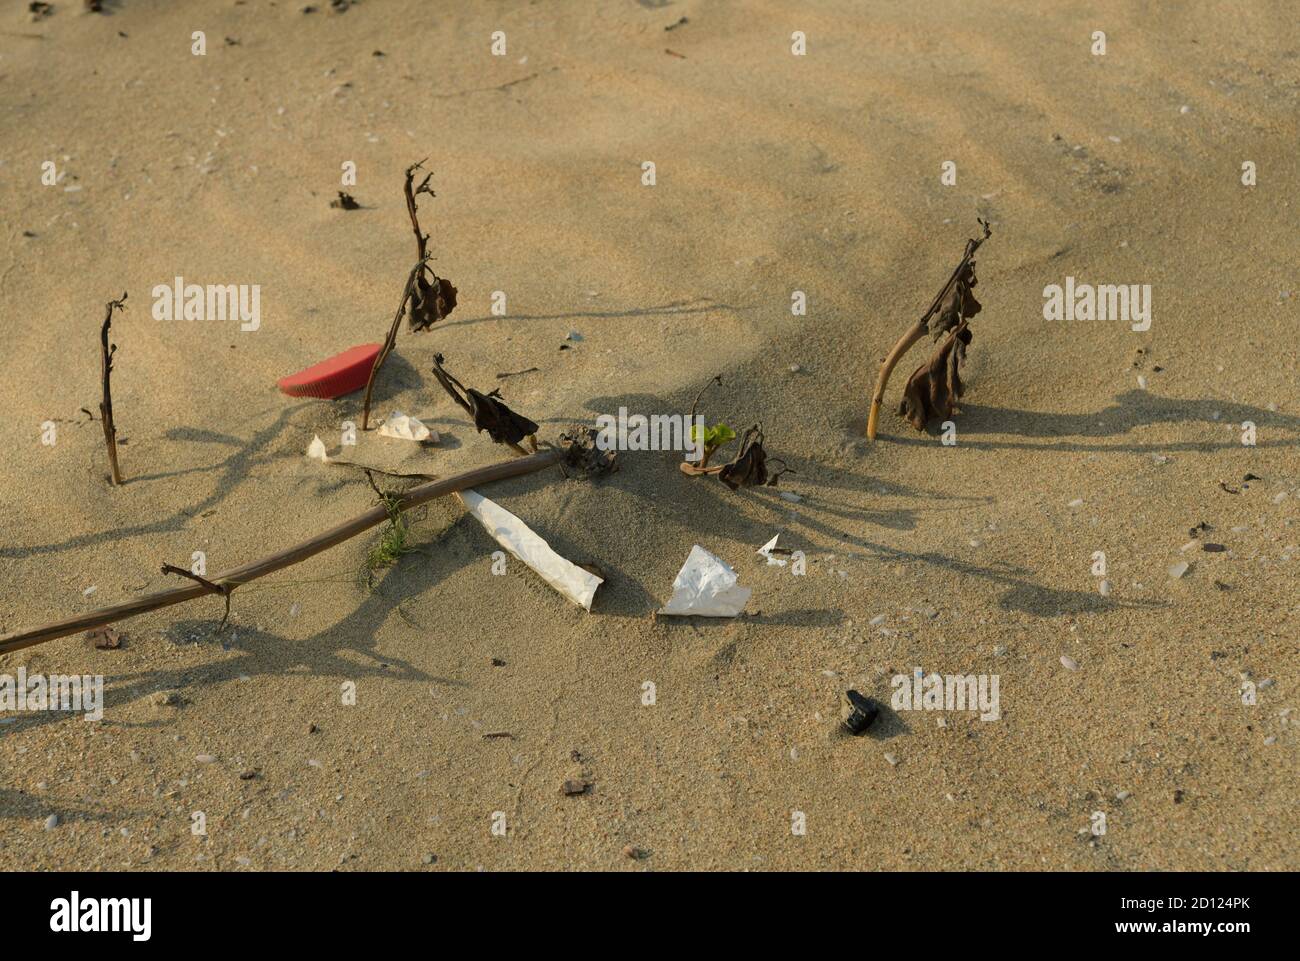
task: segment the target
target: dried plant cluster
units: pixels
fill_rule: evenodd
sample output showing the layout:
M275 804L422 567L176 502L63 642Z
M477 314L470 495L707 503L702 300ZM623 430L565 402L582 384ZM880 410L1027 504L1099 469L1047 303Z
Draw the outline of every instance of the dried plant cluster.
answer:
M923 316L896 343L883 363L873 394L868 419L867 436L874 440L877 432L879 412L888 380L894 368L911 347L929 332L938 346L928 361L919 366L908 379L898 411L918 430L925 430L929 422L936 418L946 419L958 412L958 404L964 389L959 372L972 336L968 322L982 309L972 290L977 284L974 254L991 233L987 222L980 220L983 236L968 241L961 261Z
M778 478L785 473L794 473L780 458L769 458L764 446L764 434L760 425L756 424L747 429L741 440L739 453L733 461L725 465L713 466L709 463L714 454L737 436L734 430L725 424L704 427L701 439L696 419L699 401L709 387L722 384L721 375L715 375L697 393L689 415L692 442L702 445L702 456L698 463L684 461L679 465L682 472L690 476L715 475L734 492L741 487L764 486L777 486ZM770 474L767 465L769 460L782 466L780 470Z
M453 311L457 303L457 289L448 279L439 277L429 266L428 235L422 231L418 216L417 197L422 194L437 196L429 185L432 175L427 173L417 187L413 179L424 164L421 160L405 170L403 191L409 216L417 245L417 262L410 270L398 307L369 375L363 402L362 429L367 431L374 382L380 368L395 346L402 317L406 317L409 331L415 332L426 331Z

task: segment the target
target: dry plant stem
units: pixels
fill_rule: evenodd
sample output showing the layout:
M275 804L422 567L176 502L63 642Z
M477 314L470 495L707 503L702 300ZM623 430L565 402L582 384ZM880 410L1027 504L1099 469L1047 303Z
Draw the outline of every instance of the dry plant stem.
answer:
M693 476L719 472L721 468L709 468L708 463L715 450L709 448L705 444L700 462L697 466L687 461L683 461L680 466L683 473ZM722 385L721 375L715 375L701 387L694 400L688 419L688 425L693 431L695 424L695 420L698 404L706 390L715 384ZM700 441L703 445L703 436Z
M982 242L990 235L988 224L982 222L984 229L982 238L968 240L963 258L922 317L900 338L882 364L872 396L866 433L869 440L876 439L879 415L887 382L894 368L911 347L926 334L928 322L940 305L952 286L962 274Z
M373 386L379 369L394 347L407 302L415 287L416 281L427 260L425 255L411 270L392 324L380 351L376 357L367 381L363 405L363 430L368 430L368 416L370 411Z
M428 187L432 174L427 174L418 188L413 188L413 179L415 172L421 168L423 160L408 167L405 173L404 191L409 215L414 233L417 241L417 256L423 262L427 257L427 243L430 236L422 233L419 224L415 197L422 192L434 197L434 192Z
M907 331L895 345L885 360L878 375L871 401L866 434L873 442L876 437L879 412L881 408L887 382L894 368L911 347L927 333L928 315Z
M0 636L0 655L34 646L43 642L78 633L144 613L210 595L210 587L202 583L147 595L125 603L63 620L40 628ZM305 560L389 520L389 509L381 504L308 540L240 567L214 575L209 584L229 590ZM560 462L564 452L554 449L525 457L512 459L418 486L395 499L396 511L405 511L451 493L505 479L537 472Z
M111 480L114 485L121 485L123 481L119 468L116 444L116 433L113 417L110 378L112 367L112 355L116 348L109 343L111 322L114 309L123 310L127 295L125 291L121 298L107 303L105 316L101 330L101 349L102 399L100 406L101 419L111 471Z
M217 631L223 630L228 620L230 611L230 598L233 588L228 585L219 585L188 570L164 563L161 568L161 574L175 574L192 580L206 587L209 592L223 597L225 603L224 614Z

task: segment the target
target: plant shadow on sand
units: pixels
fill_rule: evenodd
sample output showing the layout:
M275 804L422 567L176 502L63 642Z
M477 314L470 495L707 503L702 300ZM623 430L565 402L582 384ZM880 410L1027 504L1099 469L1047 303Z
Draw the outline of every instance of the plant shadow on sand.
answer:
M509 314L508 319L512 321L527 321L632 318L656 316L689 315L705 314L720 310L738 313L756 309L752 307L740 307L715 301L708 298L696 298L689 300L672 302L648 307L615 309L596 309L546 314ZM503 317L489 315L445 321L438 326L442 328L471 325L486 322L500 322Z
M755 549L775 531L780 530L787 546L827 553L864 551L871 560L892 563L918 563L962 577L974 578L1007 588L997 602L1003 610L1045 617L1129 608L1153 608L1163 606L1156 602L1126 601L1091 592L1054 589L1036 582L1026 568L1000 563L982 565L940 553L906 551L844 530L846 524L867 525L898 531L915 530L923 517L993 503L991 496L954 496L786 455L778 441L771 446L797 472L788 482L799 487L801 501L796 504L780 499L779 489L760 487L733 492L712 478L686 478L676 469L682 453L652 452L625 456L626 472L610 480L638 497L670 489L674 498L674 517L683 534L705 545L720 539L753 543ZM610 411L625 407L631 411L688 409L690 403L675 397L676 406L659 397L639 394L592 399L590 409ZM841 612L829 609L770 615L747 615L746 620L807 626L823 626L843 620ZM663 622L700 627L726 627L730 618L664 618ZM914 498L917 504L883 508L864 501L878 497ZM637 617L647 612L619 606L611 612ZM656 482L646 482L641 475L654 475ZM745 569L733 563L743 576Z
M247 439L185 425L169 428L161 436L161 440L186 445L206 445L231 449L227 456L214 463L164 472L126 476L124 488L170 481L180 476L209 473L217 475L208 495L168 516L146 523L117 527L48 544L18 547L0 546L0 558L21 559L37 555L54 554L104 543L115 543L146 535L169 533L185 530L196 516L219 507L239 485L252 478L253 470L304 450L307 442L289 435L302 427L294 419L317 411L325 401L307 400L279 409L272 423L257 430ZM375 398L379 401L388 401L404 392L424 387L424 378L410 363L395 355L385 363L384 376L376 383ZM449 435L443 445L447 450L460 446L459 441ZM323 481L322 492L344 485ZM142 447L142 438L133 446L136 452ZM300 429L308 441L311 435L306 429Z
M1046 413L963 403L959 422L961 447L976 450L999 450L1016 449L1037 451L1154 453L1203 452L1241 448L1239 426L1247 420L1256 425L1259 435L1255 450L1300 446L1300 417L1225 400L1190 400L1163 398L1144 390L1131 390L1118 394L1111 405L1093 413L1079 414ZM1204 440L1141 444L1098 444L1086 439L1118 437L1151 424L1203 423L1217 431L1218 437L1206 436ZM902 433L878 435L878 441L910 445L929 445L938 434L935 424L924 434L910 430L899 418L882 418L882 425L894 424ZM1023 440L994 440L984 436L992 434L1013 435ZM1289 432L1289 437L1272 437L1269 432L1279 429ZM1039 443L1043 438L1060 438L1055 443Z
M116 674L103 692L106 712L157 693L238 681L243 676L305 676L355 681L367 677L381 677L453 687L466 687L468 682L430 674L399 658L378 652L377 626L395 615L417 630L425 627L412 622L401 600L420 596L468 562L455 550L436 551L436 542L419 542L415 551L388 570L374 590L366 590L362 573L357 571L354 583L363 599L347 615L308 637L297 640L239 622L239 589L233 593L231 624L218 632L220 602L211 598L218 613L214 617L180 619L170 622L164 632L177 644L193 641L236 654L204 665L192 665L172 670ZM10 728L16 731L68 718L60 711L22 716ZM162 726L164 719L145 722L108 721L109 726L126 728ZM262 583L262 589L294 588L294 583ZM259 585L255 582L242 589L245 593ZM348 574L330 580L348 580Z

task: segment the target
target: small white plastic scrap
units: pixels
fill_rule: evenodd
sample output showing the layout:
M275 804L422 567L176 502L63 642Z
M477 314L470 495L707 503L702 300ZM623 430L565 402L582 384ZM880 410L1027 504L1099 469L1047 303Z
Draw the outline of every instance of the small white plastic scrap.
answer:
M731 566L699 545L694 545L685 563L674 580L672 598L658 613L666 615L724 617L733 617L740 614L752 593L750 589L738 585L738 576Z
M786 566L787 562L786 560L772 556L772 551L777 545L779 535L774 535L773 538L759 549L756 553L764 557L769 566Z
M329 458L324 444L321 440L318 435L314 435L313 441L309 446L306 452L307 457L318 460L323 463L327 462Z
M409 440L418 442L430 439L432 432L417 418L408 416L399 411L393 411L378 431L380 436Z

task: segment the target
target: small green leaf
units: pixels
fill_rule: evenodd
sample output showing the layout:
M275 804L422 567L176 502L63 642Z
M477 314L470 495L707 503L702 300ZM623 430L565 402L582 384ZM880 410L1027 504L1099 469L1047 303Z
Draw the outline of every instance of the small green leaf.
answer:
M724 424L718 424L706 431L706 445L713 447L720 447L736 437L736 433L728 426Z

